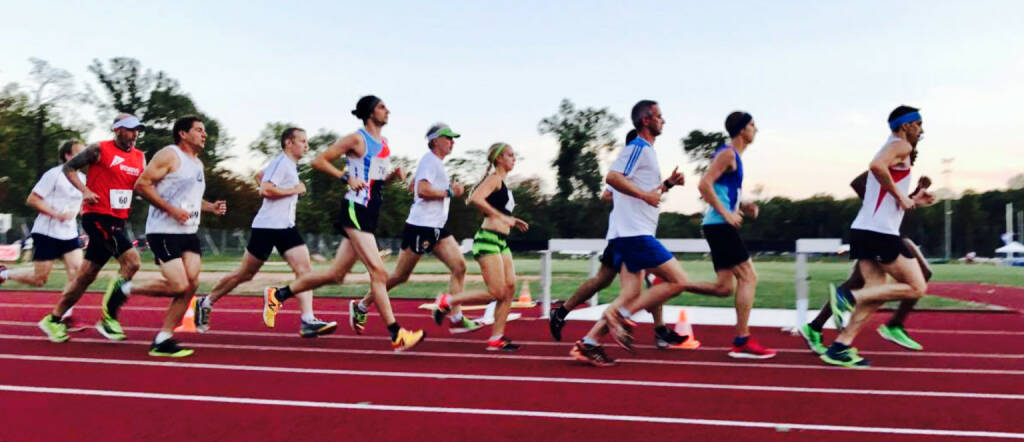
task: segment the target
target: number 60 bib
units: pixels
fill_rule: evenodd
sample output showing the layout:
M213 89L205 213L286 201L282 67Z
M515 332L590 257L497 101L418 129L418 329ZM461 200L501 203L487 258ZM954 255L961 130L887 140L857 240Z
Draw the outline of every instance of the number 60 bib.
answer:
M114 189L109 190L109 198L111 209L129 209L131 205L132 190Z

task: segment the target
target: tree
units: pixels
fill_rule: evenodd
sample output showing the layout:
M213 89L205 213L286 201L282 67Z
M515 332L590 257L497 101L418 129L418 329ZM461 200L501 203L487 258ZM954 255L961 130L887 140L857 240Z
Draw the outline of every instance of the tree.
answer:
M578 198L597 198L601 190L602 177L598 162L598 154L603 150L610 150L617 144L612 133L621 124L622 120L609 112L607 108L598 109L588 108L577 110L570 100L562 99L558 113L541 120L538 127L541 134L554 134L559 141L559 151L552 165L556 168L557 180L557 189L556 198L563 200Z
M721 146L727 142L728 138L725 133L717 132L703 132L699 130L693 130L681 142L685 154L687 154L692 161L696 162L695 173L701 176L707 170L714 156L714 152Z
M1024 173L1022 173L1014 176L1009 179L1007 184L1009 189L1013 190L1020 189L1024 189Z

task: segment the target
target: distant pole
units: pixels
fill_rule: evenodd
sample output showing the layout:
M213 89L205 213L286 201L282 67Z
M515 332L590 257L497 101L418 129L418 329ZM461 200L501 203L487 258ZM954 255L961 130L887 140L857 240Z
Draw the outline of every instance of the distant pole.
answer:
M952 158L941 159L944 166L942 173L944 174L946 183L946 188L950 193L944 201L945 237L945 259L947 260L951 259L952 252L951 251L951 217L952 213L951 204L952 195L951 180L951 165L954 159Z
M1024 244L1024 210L1017 212L1017 223L1018 227L1017 231L1018 235L1018 240Z

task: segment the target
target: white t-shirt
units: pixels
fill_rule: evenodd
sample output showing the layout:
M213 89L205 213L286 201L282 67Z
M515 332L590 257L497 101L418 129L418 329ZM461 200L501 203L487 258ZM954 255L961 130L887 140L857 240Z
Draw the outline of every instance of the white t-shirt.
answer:
M166 147L176 154L179 162L178 168L168 173L154 185L157 194L169 204L188 212L189 217L184 224L180 223L168 213L150 204L145 230L146 234L196 234L200 225L202 204L206 185L203 164L197 157L192 157L184 153L179 146L173 144Z
M640 236L654 236L657 228L659 213L659 209L648 204L642 200L613 190L613 206L609 218L609 225L606 239ZM641 137L637 137L623 148L610 170L621 173L627 177L635 186L644 191L655 190L662 182L660 169L654 147Z
M421 159L418 164L414 178L414 201L406 221L408 224L425 227L441 228L445 226L449 213L450 198L425 200L418 195L418 187L421 181L426 180L433 189L449 189L450 181L443 163L432 151L428 151Z
M82 193L72 185L63 172L63 165L59 165L46 171L31 191L41 197L45 203L59 213L69 212L77 215L81 208L83 197ZM35 219L31 233L41 234L60 240L69 240L79 237L77 222L74 216L65 222L41 213ZM78 171L78 178L84 183L86 182L86 175Z
M295 218L298 195L291 195L286 197L275 199L264 198L261 207L252 222L251 228L284 229L295 227ZM262 182L269 182L280 188L285 189L297 186L300 182L296 163L286 154L282 152L271 160L263 171Z

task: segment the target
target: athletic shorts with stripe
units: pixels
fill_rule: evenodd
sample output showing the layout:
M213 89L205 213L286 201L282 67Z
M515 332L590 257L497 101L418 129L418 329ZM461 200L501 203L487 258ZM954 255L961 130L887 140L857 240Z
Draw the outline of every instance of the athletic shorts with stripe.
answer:
M402 235L401 250L407 249L419 255L432 252L438 242L445 238L452 236L450 232L443 228L418 226L406 223Z
M350 200L343 200L337 219L335 226L339 233L347 237L346 228L352 228L357 230L375 234L379 219L380 209L379 205L369 207L358 204Z
M475 233L472 252L475 259L490 254L496 254L511 255L511 251L507 243L508 235L485 229L480 229Z
M188 234L155 234L146 234L146 239L151 251L153 252L156 264L165 263L182 257L184 252L191 252L201 255L200 241L198 235L194 233Z
M118 258L125 252L133 248L133 244L125 230L125 220L108 215L93 213L82 214L82 226L88 237L88 243L85 254L85 259L102 266L112 257Z
M281 229L257 228L252 228L246 249L252 256L262 261L266 261L269 257L275 248L282 257L290 249L306 244L295 227Z

